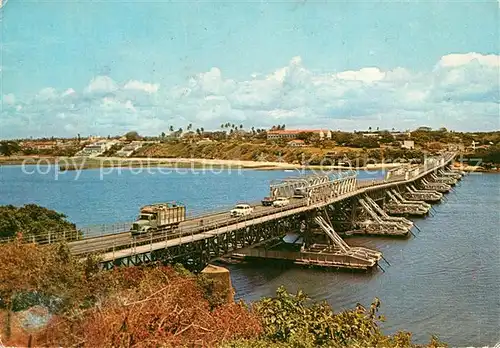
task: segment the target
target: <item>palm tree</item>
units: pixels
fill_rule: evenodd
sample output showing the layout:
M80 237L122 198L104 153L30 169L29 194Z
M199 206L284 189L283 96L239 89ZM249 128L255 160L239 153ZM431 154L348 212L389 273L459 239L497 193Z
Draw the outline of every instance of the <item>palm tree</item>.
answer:
M239 126L240 129L243 129L243 125L241 123Z
M200 127L200 132L203 133L204 133L204 127Z
M13 153L18 152L20 149L20 147L18 143L14 141L1 141L0 144L0 154L10 157Z
M373 131L372 130L372 127L370 127L372 126L368 127L369 132Z
M255 134L255 129L252 125L251 129L253 134Z
M187 131L190 131L192 128L192 123L189 123L187 127Z
M376 128L377 132L379 131L379 127Z
M235 129L234 128L236 127L235 124L231 124L231 128Z
M285 130L285 125L284 123L281 127L281 130Z
M172 125L169 126L169 131L172 132L174 131L174 126Z
M221 124L220 128L223 129L225 128L225 124Z
M197 127L196 132L199 136L201 133L200 129L198 128Z

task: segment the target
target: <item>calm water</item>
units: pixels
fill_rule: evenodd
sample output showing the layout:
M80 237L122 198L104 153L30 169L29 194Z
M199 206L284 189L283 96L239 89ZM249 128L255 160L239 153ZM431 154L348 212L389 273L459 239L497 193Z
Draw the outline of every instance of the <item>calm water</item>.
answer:
M280 284L292 291L301 288L314 298L328 300L336 309L351 308L358 302L369 304L376 295L382 300L382 312L388 319L384 326L386 332L404 329L414 332L416 341L423 342L433 333L453 346L478 346L493 345L500 340L500 203L499 198L500 176L473 174L465 178L453 193L447 195L447 201L435 206L436 216L415 221L423 232L410 240L372 239L347 239L348 243L370 246L382 251L392 266L384 266L386 272L370 274L328 272L293 268L255 268L240 266L230 266L233 284L237 291L237 296L246 300L255 300L262 296L270 296ZM84 171L77 179L77 172L61 174L56 181L54 169L45 175L35 173L31 175L24 174L19 166L2 166L0 170L0 205L36 203L64 213L79 226L129 221L135 217L141 205L159 201L175 200L185 203L192 212L197 212L231 207L237 201L255 201L267 194L269 181L295 174L282 171L225 171L217 175L203 171L162 174L155 170L135 174L129 170L116 171L101 178L99 170ZM377 178L381 176L380 172L360 173L360 177Z

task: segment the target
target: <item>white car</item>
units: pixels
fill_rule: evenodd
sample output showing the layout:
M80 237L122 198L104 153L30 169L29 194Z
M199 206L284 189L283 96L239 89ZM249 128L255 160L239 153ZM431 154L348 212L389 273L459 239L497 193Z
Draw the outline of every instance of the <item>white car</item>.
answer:
M237 217L249 215L253 212L254 208L247 204L238 204L230 211L230 215L233 217Z
M289 204L289 199L285 197L279 197L274 200L273 205L275 207L283 207Z

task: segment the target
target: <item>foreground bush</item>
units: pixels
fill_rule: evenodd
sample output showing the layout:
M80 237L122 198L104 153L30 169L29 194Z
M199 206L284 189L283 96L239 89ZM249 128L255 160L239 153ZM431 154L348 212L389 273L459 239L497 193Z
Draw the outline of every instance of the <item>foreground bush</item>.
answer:
M260 333L261 329L259 321L256 316L239 304L224 304L212 310L195 278L180 275L168 267L157 267L153 268L137 268L121 269L110 272L105 278L112 282L114 289L81 316L60 318L51 323L44 334L39 338L47 345L71 346L79 343L86 347L121 347L190 346L197 345L211 347L219 345L223 340L254 337Z
M392 336L384 336L378 324L384 319L377 314L381 303L377 300L367 309L359 305L353 310L335 313L327 302L312 302L304 293L290 294L280 286L274 298L264 298L248 308L244 304L229 303L211 293L214 287L202 277L193 275L182 268L157 265L114 269L110 271L99 271L97 259L88 258L86 263L74 260L63 245L42 246L17 242L0 245L0 304L3 308L0 318L5 330L0 336L0 344L27 346L29 341L33 346L86 347L203 347L247 348L320 347L412 347L411 334L402 332ZM28 308L36 309L35 313L50 312L48 322L36 331L30 330L16 322L11 333L11 317ZM427 347L443 346L434 339Z
M358 303L357 309L335 313L329 304L325 302L313 302L301 290L294 295L287 292L284 288L279 287L274 298L265 298L254 304L253 310L260 319L265 332L260 340L248 341L238 341L227 344L225 348L268 347L301 347L305 348L322 347L417 347L411 343L411 333L405 332L400 332L393 336L387 336L382 333L379 325L385 318L377 314L382 303L376 298L368 310ZM441 347L445 345L433 337L427 347Z
M253 338L262 331L258 318L243 305L233 303L217 305L214 309L201 284L206 284L186 271L179 272L164 266L120 268L109 271L98 271L96 260L88 259L86 263L74 260L63 245L46 245L27 244L17 241L0 245L0 321L3 329L0 335L0 344L27 346L29 339L35 346L51 346L112 347L191 346L195 345L211 347L220 345L223 341ZM34 332L20 326L19 320L12 320L19 312L34 306L49 309L51 318L45 328Z

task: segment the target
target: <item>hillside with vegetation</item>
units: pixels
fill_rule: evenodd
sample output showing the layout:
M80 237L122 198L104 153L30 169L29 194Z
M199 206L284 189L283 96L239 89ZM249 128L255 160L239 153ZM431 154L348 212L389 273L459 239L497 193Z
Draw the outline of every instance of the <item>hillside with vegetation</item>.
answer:
M375 162L387 162L404 159L414 159L421 160L425 154L419 150L408 150L385 148L355 148L343 146L336 146L332 141L325 141L321 145L296 148L270 141L266 142L231 141L204 143L173 141L148 146L135 153L133 157L164 158L192 158L273 162L283 162L295 164L324 165L338 164L349 161L360 166Z
M322 139L315 133L306 130L296 135L293 139L300 141L299 146L290 143L291 138L277 139L268 139L268 133L274 131L285 131L285 125L272 126L269 130L225 123L221 125L221 130L208 131L201 127L195 129L192 124L176 129L171 125L168 132L163 132L157 136L142 136L133 130L122 136L108 136L107 140L115 142L98 157L115 157L120 149L132 142L144 142L144 146L131 154L131 157L176 158L189 158L297 163L307 163L311 165L339 163L348 161L355 162L357 166L364 166L369 158L370 162L392 162L402 160L418 160L423 158L425 154L433 154L447 150L458 151L470 164L478 163L472 159L481 157L481 163L491 167L499 164L500 132L453 132L444 128L433 130L427 127L421 127L413 131L398 132L378 129L359 132L330 131L331 137ZM0 141L0 155L8 157L13 156L73 156L86 145L91 144L92 140L78 137L74 139L52 139L53 147L43 148L37 144L51 142L47 139L32 141L18 140ZM414 143L414 149L407 149L402 146L405 140ZM9 163L9 159L4 158L2 163Z
M242 303L235 303L214 291L217 284L203 275L193 275L179 266L174 267L159 265L117 268L110 271L99 270L96 257L83 262L73 259L64 245L42 246L15 241L0 245L0 344L11 346L72 347L220 347L233 348L256 347L413 347L410 333L401 332L388 336L381 331L381 322L385 319L380 315L381 303L377 298L367 309L361 305L352 310L334 312L329 303L311 301L304 293L289 294L284 288L279 288L274 297L261 299L249 306ZM434 337L426 347L443 346Z

